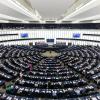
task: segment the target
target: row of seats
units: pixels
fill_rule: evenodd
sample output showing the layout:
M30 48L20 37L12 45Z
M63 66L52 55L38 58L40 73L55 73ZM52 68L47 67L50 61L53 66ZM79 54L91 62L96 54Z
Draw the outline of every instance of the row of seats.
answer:
M43 99L39 98L32 98L26 97L22 96L24 97L21 96L11 95L4 93L0 93L0 99L3 100L34 100L32 99L37 100L41 100L39 99L43 100L47 100L47 98L44 99L43 97ZM100 100L100 94L94 94L90 96L87 96L75 98L72 99L72 98L63 99L64 100ZM61 99L57 99L57 100L61 100Z
M22 98L23 100L36 98L36 99L40 98L47 99L51 98L54 99L68 99L73 100L74 98L78 98L75 100L81 100L85 98L94 98L98 100L99 100L100 95L99 94L99 76L100 78L99 69L99 58L100 48L98 47L95 48L91 46L66 46L63 50L62 48L56 51L61 54L60 55L56 57L45 57L41 54L46 50L41 49L41 47L39 48L27 46L0 46L0 54L2 55L0 61L0 77L1 81L7 82L11 81L15 82L10 86L10 90L8 89L7 88L6 93L1 93L0 99L6 99L10 100ZM32 69L30 71L30 64L32 65Z
M58 57L61 61L62 59L65 64L66 65L72 68L73 68L82 74L86 76L91 79L92 79L98 83L99 86L100 82L100 79L99 81L100 73L99 75L100 69L100 62L98 58L99 58L100 52L99 47L92 47L88 46L90 47L86 47L79 49L77 49L69 51L63 50L63 53Z

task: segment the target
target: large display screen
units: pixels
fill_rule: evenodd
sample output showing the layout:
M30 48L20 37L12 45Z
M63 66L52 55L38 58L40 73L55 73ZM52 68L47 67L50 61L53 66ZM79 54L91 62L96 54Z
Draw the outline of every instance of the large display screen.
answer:
M54 42L54 39L47 39L47 42Z
M21 33L21 37L23 38L27 38L28 37L28 33Z
M80 38L80 34L78 33L73 33L73 38Z

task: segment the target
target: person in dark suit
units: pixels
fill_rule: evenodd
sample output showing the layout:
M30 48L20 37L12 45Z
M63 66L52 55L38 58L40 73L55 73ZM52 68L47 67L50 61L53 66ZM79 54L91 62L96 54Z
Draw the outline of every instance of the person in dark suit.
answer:
M50 80L49 82L48 80L47 86L48 90L50 88L51 84Z

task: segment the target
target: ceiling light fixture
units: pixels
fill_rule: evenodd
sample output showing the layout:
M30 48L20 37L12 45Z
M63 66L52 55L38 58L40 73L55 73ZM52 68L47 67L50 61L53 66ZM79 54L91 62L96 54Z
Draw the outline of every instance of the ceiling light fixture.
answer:
M72 23L80 23L80 21L78 20L74 21L70 22Z
M7 6L21 13L22 14L23 14L31 18L37 20L41 20L34 14L36 13L33 13L29 10L26 8L16 0L1 0L0 3L2 3L2 4Z
M16 0L10 0L11 3L20 9L22 10L19 10L23 12L21 13L23 13L27 16L33 18L37 20L39 19L36 15L32 13L26 8L22 5Z
M22 21L22 23L29 23L29 21Z
M96 6L100 4L100 0L92 0L91 1L84 5L82 4L80 8L80 5L78 9L77 7L76 10L70 14L66 16L62 19L59 21L68 20L70 18L76 16L74 15L78 15L78 14L83 12ZM98 3L96 2L98 1ZM83 6L82 7L82 5L83 5ZM91 7L91 5L92 5L92 6Z
M2 14L0 14L0 18L12 20L16 21L14 20L19 21L20 21L24 22L25 20L14 17Z
M92 23L100 23L100 20L94 20L96 21L92 21Z
M94 16L89 17L85 18L84 18L74 21L73 22L73 23L82 21L86 21L91 20L100 19L100 15L96 15Z
M9 23L9 21L5 20L0 20L0 23Z

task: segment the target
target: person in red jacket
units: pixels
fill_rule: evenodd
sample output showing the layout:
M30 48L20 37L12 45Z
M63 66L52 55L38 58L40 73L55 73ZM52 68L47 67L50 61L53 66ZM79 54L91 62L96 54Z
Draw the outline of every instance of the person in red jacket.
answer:
M29 64L29 70L31 73L32 69L32 64Z

